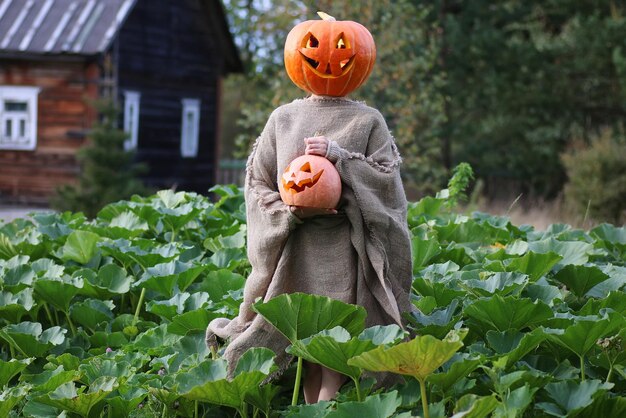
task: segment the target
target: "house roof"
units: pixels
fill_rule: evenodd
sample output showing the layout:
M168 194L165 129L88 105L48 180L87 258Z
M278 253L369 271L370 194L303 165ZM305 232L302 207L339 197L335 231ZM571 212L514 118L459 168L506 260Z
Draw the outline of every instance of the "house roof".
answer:
M0 49L1 53L24 54L63 54L92 55L106 51L119 28L137 0L3 0L0 4Z
M13 57L26 56L30 57L41 56L90 56L105 52L109 47L138 0L0 0L0 55ZM229 28L222 2L218 0L201 0L207 17L213 26L218 28L217 34L225 59L225 72L242 72L242 64Z

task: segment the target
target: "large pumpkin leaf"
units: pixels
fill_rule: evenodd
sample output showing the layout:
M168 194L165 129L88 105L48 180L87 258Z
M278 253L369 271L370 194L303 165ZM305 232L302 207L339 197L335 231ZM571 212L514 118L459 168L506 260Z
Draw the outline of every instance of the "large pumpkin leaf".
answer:
M329 330L324 330L306 339L294 341L291 346L287 349L289 353L302 358L308 361L319 364L343 374L353 379L358 379L362 373L360 367L349 366L347 361L351 358L377 347L371 340L362 340L356 337L352 338L348 332L342 327L336 327Z
M366 418L384 418L391 417L400 405L400 399L397 391L386 392L386 393L369 396L362 402L343 402L338 404L336 410L330 412L326 417L331 418L351 418L355 417Z
M4 272L0 276L0 283L3 289L9 290L14 293L19 292L19 291L31 286L35 277L35 273L30 265L26 264L22 264L10 268L6 268Z
M6 388L4 391L0 392L0 416L5 417L11 416L10 413L16 405L18 405L21 400L25 398L25 397L29 392L30 386L19 385L21 386ZM0 388L2 388L1 384Z
M21 321L22 316L31 311L34 305L33 294L32 289L27 288L15 294L10 292L0 291L0 318L8 321L12 323L16 323Z
M203 272L209 267L209 266L190 263L181 262L177 260L156 265L148 268L138 281L134 283L135 287L145 288L157 291L162 295L168 297L172 297L176 291L183 291Z
M586 263L589 259L589 254L593 252L593 246L592 244L580 241L561 241L552 237L539 241L529 242L528 245L530 250L538 253L555 253L561 256L562 258L559 262L560 265L581 265Z
M578 382L570 380L550 383L545 386L545 390L553 402L542 402L535 405L549 415L560 416L569 416L575 412L593 403L593 398L600 395L614 386L612 383L604 383L598 380L587 380Z
M137 263L144 268L171 261L180 254L179 244L175 243L157 244L154 240L142 239L136 239L132 241L121 239L103 242L99 244L104 254L111 256L126 266L131 266Z
M107 299L115 296L129 292L132 281L132 277L127 275L126 270L113 263L102 266L97 273L91 269L80 269L73 273L71 277L81 277L84 281L84 286L80 293L93 298Z
M595 286L610 278L604 273L597 266L568 265L555 274L554 278L565 285L572 293L578 297L583 297Z
M122 418L123 417L129 417L133 411L135 411L148 395L148 391L142 387L126 385L120 385L116 391L112 392L110 396L106 398L106 402L111 409L113 416Z
M186 372L180 374L176 377L177 389L180 394L186 398L234 408L238 410L242 408L246 395L257 390L262 382L275 368L273 361L274 353L264 348L252 348L242 355L236 367L236 373L232 380L227 380L227 365L224 359L212 360L207 360Z
M549 339L554 342L570 350L580 357L584 356L595 346L598 339L614 334L624 327L625 322L623 316L619 314L611 312L606 315L602 318L590 318L586 317L576 321L561 332L553 332L549 334Z
M505 418L516 418L522 416L524 412L532 402L534 394L540 389L536 387L532 388L527 384L514 390L507 391L501 404L495 409L494 416Z
M530 251L518 258L509 259L504 262L506 271L513 272L518 272L526 274L530 277L531 281L536 281L541 277L548 273L558 262L562 260L562 256L554 252L540 253Z
M78 303L74 303L70 309L70 315L73 320L91 330L95 330L98 324L111 321L114 317L113 310L115 306L111 300L87 299Z
M70 382L77 381L81 375L77 370L67 370L61 365L52 370L47 370L35 375L23 375L21 379L28 381L32 388L32 393L47 393L53 391L61 385Z
M460 398L455 405L453 418L483 418L489 416L494 409L499 405L499 403L495 395L485 396L478 396L474 394L467 394Z
M553 316L553 311L549 306L540 301L534 301L524 298L518 298L510 296L506 297L496 295L491 298L477 300L466 307L464 314L478 322L479 326L482 331L493 329L500 331L505 331L509 329L520 330L539 324Z
M360 334L364 328L366 313L364 308L322 296L300 293L279 295L265 303L259 301L253 305L253 310L263 316L267 321L273 325L291 342L307 338L325 329L329 329L339 326L343 327L352 335Z
M491 330L487 332L485 338L489 345L497 354L501 356L505 355L506 359L504 365L506 369L516 362L535 349L544 341L548 338L548 333L543 327L539 327L529 332L523 333L512 329L502 332Z
M26 322L22 322L18 324L9 324L0 330L0 337L20 352L29 357L40 357L53 347L62 344L65 340L65 333L68 331L57 326L49 328L42 332L42 327L40 323Z
M84 386L79 388L72 382L65 383L53 391L49 393L35 398L36 401L45 404L86 417L90 416L91 410L114 390L117 388L118 384L116 378L105 376L95 380L86 391Z
M97 245L101 236L89 231L75 230L69 235L61 251L61 259L68 261L74 261L80 264L87 264L94 256L98 250Z
M383 372L392 372L412 376L419 380L423 381L432 373L452 357L463 345L462 341L467 333L466 328L458 331L451 331L442 341L429 335L419 336L408 342L404 342L389 348L382 346L348 360L348 365L355 366L367 370Z
M26 368L34 359L32 358L21 359L23 360L12 359L7 362L0 359L0 388L7 384L12 378Z
M57 279L40 279L35 282L34 286L35 294L49 304L53 306L62 312L69 313L69 307L72 300L80 291L82 289L84 282L82 278L72 278L68 276L64 276Z
M443 371L429 376L428 381L433 384L437 385L443 392L447 392L451 387L464 377L466 377L480 365L484 361L480 356L470 355L462 353L456 353L448 362L443 365Z

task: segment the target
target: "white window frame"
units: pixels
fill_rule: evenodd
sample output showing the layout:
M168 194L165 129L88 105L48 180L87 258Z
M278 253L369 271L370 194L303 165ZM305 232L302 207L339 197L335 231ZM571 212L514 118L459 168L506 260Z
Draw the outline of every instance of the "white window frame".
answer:
M31 151L36 149L37 143L37 125L38 103L38 95L41 89L33 86L14 86L0 85L0 149L11 150L18 150ZM26 103L26 111L5 111L5 103L8 101ZM9 121L11 125L11 138L7 138L6 126ZM23 135L16 136L19 131L23 131Z
M124 91L124 130L129 136L124 143L124 149L127 151L136 150L138 146L138 132L139 122L140 102L141 96L140 92L134 91Z
M200 112L201 99L184 98L186 99L182 99L182 112L181 135L180 151L183 158L192 158L197 156L198 152Z

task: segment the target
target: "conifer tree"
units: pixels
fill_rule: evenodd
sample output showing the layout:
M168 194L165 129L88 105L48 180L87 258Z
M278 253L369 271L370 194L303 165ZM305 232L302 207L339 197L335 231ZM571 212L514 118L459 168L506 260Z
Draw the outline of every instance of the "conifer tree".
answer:
M138 178L139 174L144 171L146 167L134 163L134 153L124 150L124 142L128 136L124 131L118 128L117 123L118 110L112 101L102 101L95 104L100 116L100 121L96 123L90 135L88 144L78 151L77 158L81 168L77 184L71 185L64 185L57 189L56 195L52 201L52 205L55 209L62 210L81 211L90 217L94 217L101 208L109 203L128 198L135 194L145 193L146 189Z

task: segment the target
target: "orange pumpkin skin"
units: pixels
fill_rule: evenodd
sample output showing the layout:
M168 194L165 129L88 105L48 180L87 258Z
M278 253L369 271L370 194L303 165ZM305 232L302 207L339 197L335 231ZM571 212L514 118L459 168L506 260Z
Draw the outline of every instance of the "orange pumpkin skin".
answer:
M331 209L337 207L341 194L341 179L334 165L324 157L313 155L304 155L294 159L286 168L280 179L279 188L280 196L284 203L288 205Z
M310 20L296 25L287 36L284 52L284 58L286 70L290 78L298 87L313 94L339 97L347 95L362 85L370 74L373 68L376 56L376 48L372 35L363 25L352 21Z

